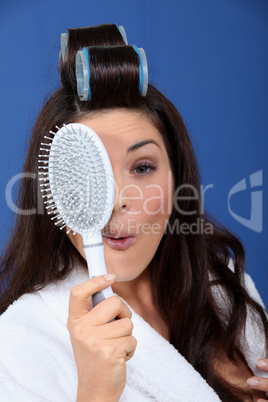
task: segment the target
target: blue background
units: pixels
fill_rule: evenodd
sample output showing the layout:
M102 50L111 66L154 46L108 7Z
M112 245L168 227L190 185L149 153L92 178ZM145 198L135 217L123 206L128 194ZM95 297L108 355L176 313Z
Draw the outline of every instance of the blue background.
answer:
M34 122L44 96L59 84L57 69L60 34L70 28L114 22L125 27L129 42L145 49L149 64L149 79L174 102L183 117L193 141L200 164L203 186L212 185L205 194L204 206L221 221L238 234L245 245L247 256L247 270L252 276L267 307L268 303L267 239L268 221L266 210L268 185L267 181L268 81L268 0L133 0L100 0L95 2L87 0L45 0L0 0L0 47L1 51L0 76L0 128L1 132L0 185L0 239L4 242L13 216L5 202L5 188L10 178L20 172L27 145L26 137ZM235 184L244 179L249 187L249 175L259 171L263 172L263 185L254 190L262 191L263 201L262 232L256 232L237 221L228 210L228 193ZM232 210L240 216L249 219L251 206L250 189L234 195L231 202Z

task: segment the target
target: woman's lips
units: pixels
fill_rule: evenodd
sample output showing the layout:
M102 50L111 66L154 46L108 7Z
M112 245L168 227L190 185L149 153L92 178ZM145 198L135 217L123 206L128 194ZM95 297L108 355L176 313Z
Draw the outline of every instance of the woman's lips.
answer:
M124 250L128 248L135 242L136 238L137 237L132 236L128 236L116 238L117 237L111 237L108 235L103 235L103 241L112 248L115 249L120 250Z

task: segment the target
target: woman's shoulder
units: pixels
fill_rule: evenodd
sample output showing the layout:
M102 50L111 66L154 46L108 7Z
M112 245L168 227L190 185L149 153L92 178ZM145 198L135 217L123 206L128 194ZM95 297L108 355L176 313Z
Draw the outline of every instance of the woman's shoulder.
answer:
M256 375L260 375L260 371L256 369L255 362L260 358L266 356L266 347L262 321L261 322L260 318L249 304L247 307L247 314L244 331L241 333L240 340L240 346L250 368ZM226 291L221 285L212 286L212 294L217 306L218 312L224 325L227 325L232 309L230 300L227 296ZM265 312L265 307L253 280L249 274L245 272L242 282L243 285L252 299L262 306ZM234 265L232 259L229 263L229 269L234 271Z
M260 295L252 278L250 274L246 272L244 272L242 280L242 284L245 288L252 299L261 305L264 310L266 308L265 307ZM213 296L218 305L225 309L229 310L229 302L227 297L226 299L226 293L221 285L216 285L211 288ZM229 269L233 272L234 272L234 263L232 259L230 259L228 266ZM213 280L213 276L211 274L210 276L210 280Z
M263 307L264 310L265 308L265 306L262 299L260 295L252 278L249 273L245 273L244 276L245 285L246 289L252 298Z

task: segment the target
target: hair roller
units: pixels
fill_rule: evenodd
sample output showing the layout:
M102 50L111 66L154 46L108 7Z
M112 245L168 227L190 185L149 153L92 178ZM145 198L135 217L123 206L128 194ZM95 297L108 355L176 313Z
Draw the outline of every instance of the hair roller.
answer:
M89 101L93 97L98 96L101 92L111 96L115 92L133 92L137 92L142 96L146 96L148 85L148 68L146 55L143 49L127 45L126 46L110 47L98 47L84 48L76 53L76 68L77 90L80 101Z
M125 30L123 26L118 26L117 24L117 26L119 30L126 45L128 45L128 42Z
M89 61L88 48L83 48L82 50L77 52L76 62L76 66L77 88L77 92L80 100L85 101L86 101L90 100L91 96L90 85L90 74Z
M127 44L127 39L125 30L123 26L119 26L115 24L103 24L96 26L91 26L82 28L70 29L61 35L61 48L59 58L59 67L62 86L74 93L77 91L76 84L76 56L78 51L85 47L100 46L123 46Z
M139 69L139 87L141 95L144 96L146 95L148 87L148 69L147 58L145 52L143 48L138 48L137 46L133 45L134 50L135 50L139 57L140 64Z
M65 62L67 58L67 49L69 34L67 31L66 33L62 33L61 36L60 40L61 44L60 54L59 59L60 57L60 62Z
M125 30L123 26L119 26L115 24L101 24L103 25L84 27L85 28L68 29L66 33L62 33L60 40L61 44L60 57L62 63L66 62L68 53L70 53L70 57L75 51L75 56L77 51L84 47L95 46L113 46L124 45L128 44L127 38Z

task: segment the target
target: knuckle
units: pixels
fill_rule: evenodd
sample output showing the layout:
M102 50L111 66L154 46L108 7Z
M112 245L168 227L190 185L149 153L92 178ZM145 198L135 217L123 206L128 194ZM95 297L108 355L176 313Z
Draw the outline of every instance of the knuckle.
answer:
M90 279L91 282L96 284L97 286L101 286L103 283L103 278L100 276L95 276Z
M89 349L96 354L98 354L101 349L101 343L99 337L95 334L94 333L90 335L87 340L88 346Z
M103 359L107 361L111 361L115 354L115 351L113 347L110 346L112 345L106 344L108 345L103 345L102 350L102 355Z
M122 300L117 296L113 295L115 296L111 296L110 300L118 310L121 310L123 308L123 304L124 304Z
M70 333L72 330L73 325L71 321L68 319L67 322L67 328Z
M70 293L71 298L76 299L78 299L81 295L81 293L79 285L74 286L71 290Z
M86 333L83 327L77 326L75 326L72 331L72 335L75 340L80 343L84 342L84 341L86 337Z
M104 282L106 285L106 281L105 281L102 276L94 276L94 277L90 279L90 282L95 285L93 286L96 287L99 289L103 289L104 285Z
M123 320L125 321L125 325L127 330L132 333L133 327L133 323L130 318L127 317Z
M72 337L78 345L83 346L83 348L87 348L85 349L92 354L96 355L100 353L101 347L101 342L99 338L94 332L90 333L86 328L82 327L75 327L72 333Z
M134 350L135 350L137 346L137 339L133 336L132 335L133 349Z

